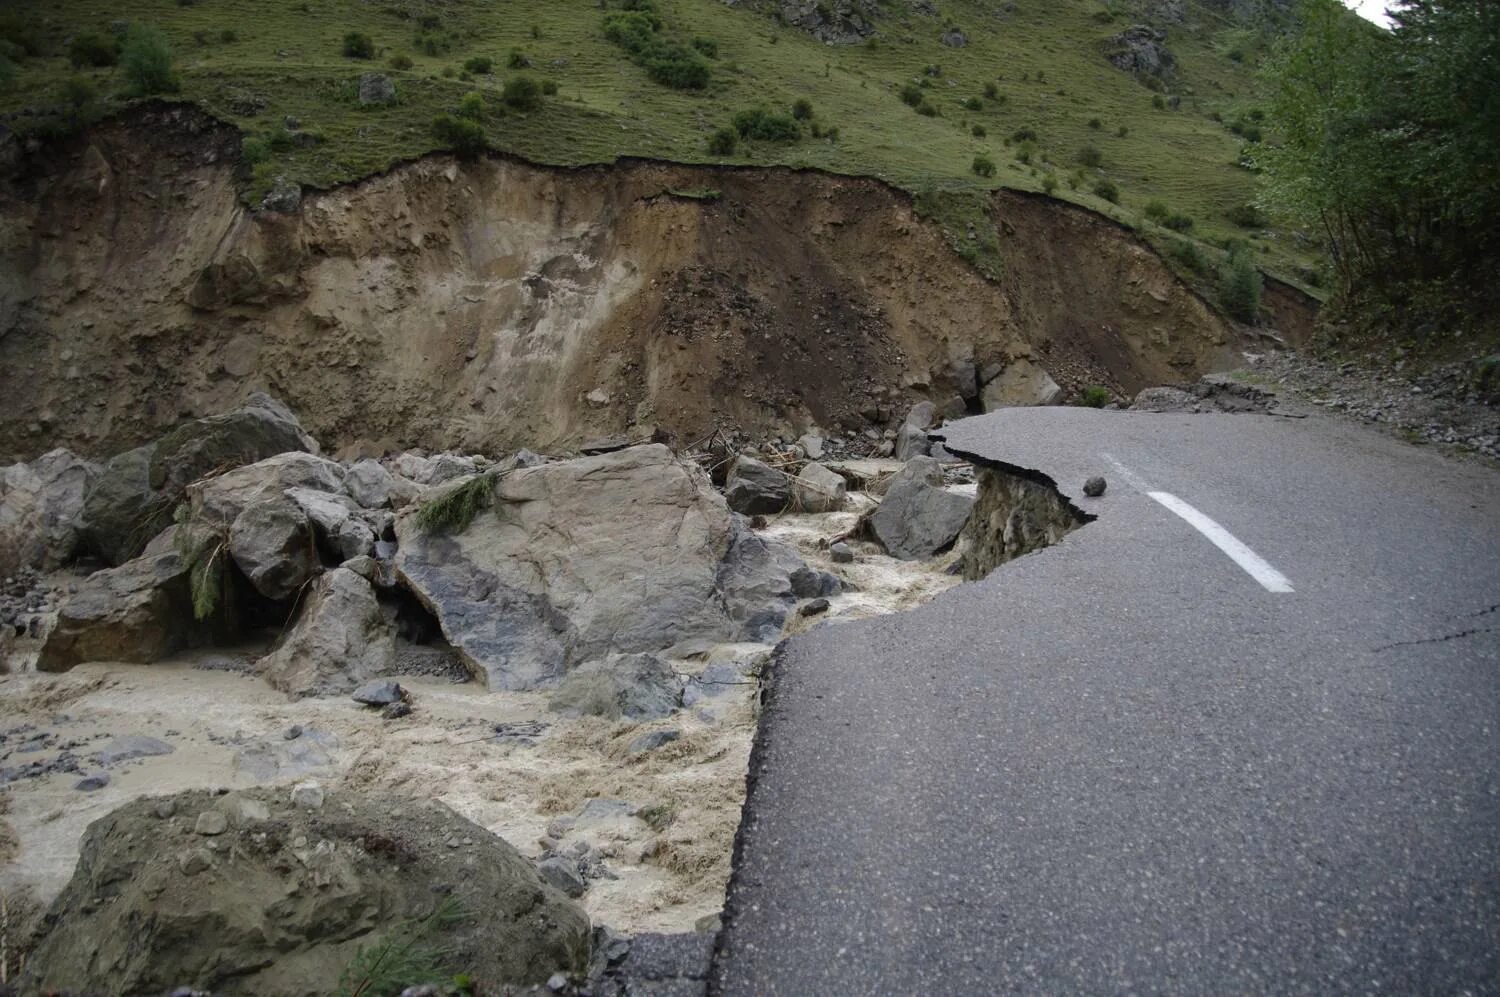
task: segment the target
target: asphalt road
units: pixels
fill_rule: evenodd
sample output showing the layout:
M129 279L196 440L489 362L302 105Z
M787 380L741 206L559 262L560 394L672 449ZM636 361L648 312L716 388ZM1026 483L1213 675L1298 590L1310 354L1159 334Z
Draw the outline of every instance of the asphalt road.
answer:
M1125 992L1500 992L1500 475L1333 421L1252 415L1163 415L1045 407L968 419L944 431L954 449L1042 472L1098 521L909 613L817 629L785 644L771 683L712 981L722 994L915 994ZM1271 591L1148 491L1167 492L1214 520L1284 577L1292 591ZM1083 498L1082 482L1097 473L1110 481L1102 499Z

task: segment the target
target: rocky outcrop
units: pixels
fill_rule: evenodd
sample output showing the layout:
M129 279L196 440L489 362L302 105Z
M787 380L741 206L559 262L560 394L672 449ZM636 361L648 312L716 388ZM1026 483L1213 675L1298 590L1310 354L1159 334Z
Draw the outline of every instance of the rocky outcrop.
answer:
M872 0L781 0L777 13L782 23L806 32L819 41L831 45L846 45L859 43L875 33L874 16L879 13L878 5Z
M12 575L25 568L47 571L60 567L72 557L79 540L79 524L85 495L103 469L59 447L32 461L0 469L0 577Z
M682 704L682 682L662 658L649 654L615 655L585 664L568 673L550 699L549 708L554 711L576 716L588 716L645 721L667 717Z
M735 460L726 480L725 497L731 510L746 515L773 515L785 509L792 495L787 474L752 457L742 455Z
M805 566L796 551L785 543L763 536L751 529L743 516L734 516L729 548L718 568L715 584L737 638L757 642L774 643L785 624L796 597L792 587L792 576Z
M1166 36L1162 32L1145 25L1135 25L1105 41L1105 57L1117 68L1138 76L1152 77L1161 80L1171 76L1176 64L1175 56L1165 45Z
M348 990L345 971L361 974L359 953L416 941L445 952L445 964L494 986L540 984L556 973L583 973L589 956L589 920L582 910L540 879L530 863L509 844L436 802L302 789L295 797L285 787L220 795L202 791L135 800L89 825L75 874L44 917L44 932L26 964L23 992L166 993L182 986L202 991L272 995L328 994Z
M272 652L258 661L256 669L269 684L293 697L347 694L375 677L393 671L396 665L394 633L383 614L370 583L350 569L341 567L321 576L312 587L291 630Z
M446 637L475 673L496 689L528 689L553 684L574 666L615 654L657 652L730 638L738 629L724 607L716 580L732 540L730 512L697 465L677 461L665 446L656 444L526 468L480 479L488 506L465 529L452 534L424 531L415 515L400 520L395 564L401 581L437 616Z
M317 445L283 404L257 391L240 408L226 413L186 422L154 442L111 458L85 497L82 513L84 535L90 547L111 563L120 565L141 550L147 541L170 522L172 513L190 483L210 473L246 464L289 451L316 451Z
M1046 405L1054 404L1060 399L1062 392L1060 387L1046 371L1030 360L1020 358L1007 363L1000 372L984 384L981 394L983 408L987 412L1006 407Z
M893 478L879 506L868 518L869 531L894 557L905 560L929 557L951 546L968 520L974 497L946 490L940 463L933 457L917 457L906 464Z

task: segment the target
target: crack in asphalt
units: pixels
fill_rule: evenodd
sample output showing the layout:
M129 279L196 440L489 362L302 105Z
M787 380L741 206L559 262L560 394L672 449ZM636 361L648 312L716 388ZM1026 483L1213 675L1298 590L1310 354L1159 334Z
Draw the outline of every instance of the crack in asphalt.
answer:
M1377 647L1372 649L1373 653L1378 653L1396 648L1441 643L1489 633L1500 632L1500 628L1494 627L1485 627L1464 630L1436 637L1397 642ZM1483 611L1477 615L1495 611L1496 607Z

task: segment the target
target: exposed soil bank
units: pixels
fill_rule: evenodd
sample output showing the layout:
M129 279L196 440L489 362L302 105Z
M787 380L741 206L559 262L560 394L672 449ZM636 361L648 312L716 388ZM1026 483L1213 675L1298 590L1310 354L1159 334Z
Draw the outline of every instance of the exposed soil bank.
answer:
M1098 382L1126 392L1232 365L1240 338L1127 230L1085 211L1001 191L994 212L1007 275L989 283L948 249L938 228L915 218L908 198L876 181L778 169L721 170L642 162L564 171L496 159L466 163L433 156L364 182L307 197L296 214L248 213L236 199L237 134L186 108L151 109L103 124L83 137L24 161L0 193L0 457L29 457L60 444L94 455L122 450L189 416L226 409L256 387L288 401L315 435L336 448L565 446L601 434L662 428L684 442L721 424L754 431L851 426L898 417L914 398L973 394L971 371L1026 356L1045 367L1066 389ZM712 190L717 199L669 193Z

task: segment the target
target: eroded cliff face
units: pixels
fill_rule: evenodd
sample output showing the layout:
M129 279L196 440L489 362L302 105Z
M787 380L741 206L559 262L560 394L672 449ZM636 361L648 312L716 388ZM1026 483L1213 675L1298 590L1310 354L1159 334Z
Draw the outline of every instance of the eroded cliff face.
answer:
M1028 356L1068 388L1097 382L1123 391L1188 378L1228 362L1239 337L1128 232L1086 212L1034 197L999 193L994 210L1007 272L1002 282L988 282L945 247L941 231L915 217L907 197L875 181L774 169L719 170L645 162L564 171L493 159L469 163L433 156L355 185L307 196L296 214L250 213L235 198L236 135L186 108L156 108L105 124L69 145L30 156L0 190L0 451L13 460L62 444L92 455L121 450L186 417L227 409L255 388L281 396L326 446L348 450L416 446L501 450L520 445L557 448L602 434L668 432L684 443L719 426L756 430L858 428L899 415L917 397L973 396L972 372Z

